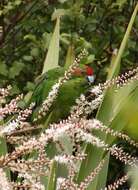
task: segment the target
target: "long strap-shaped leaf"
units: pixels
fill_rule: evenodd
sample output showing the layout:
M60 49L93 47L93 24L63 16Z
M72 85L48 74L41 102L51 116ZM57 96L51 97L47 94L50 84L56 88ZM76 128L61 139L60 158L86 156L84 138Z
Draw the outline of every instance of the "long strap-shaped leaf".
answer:
M4 137L0 137L0 156L3 156L7 154L8 152L8 150L6 140ZM9 169L5 169L6 174L10 181L10 170Z
M56 180L57 176L56 175L57 167L57 163L58 162L54 161L53 162L51 165L50 173L48 181L47 190L55 190L56 188Z
M73 62L75 58L74 49L73 45L72 44L68 47L67 56L66 54L66 59L65 63L64 68L67 70L69 67Z
M60 30L60 17L58 17L56 23L56 24L53 35L52 36L49 47L46 57L46 60L45 58L42 74L43 74L49 70L53 69L57 67L58 67L59 53L59 46Z
M109 74L108 79L112 79L115 75L117 75L116 71L117 67L119 67L121 60L123 54L127 44L130 34L131 31L136 17L138 9L138 2L135 8L129 23L125 34L121 44L116 58L112 69L110 73Z
M117 109L117 113L115 115L113 108L114 102L113 97L113 93L112 88L111 90L107 90L105 93L105 97L99 109L96 117L106 125L112 127L111 125L116 126L115 124L117 124L120 129L126 125L126 121L125 120L121 121L120 118L121 116L119 115L121 108L121 107ZM104 152L103 150L100 150L95 147L91 145L87 145L85 151L85 153L89 156L87 156L86 160L82 161L78 177L78 182L82 181L97 165L101 160L103 158ZM125 49L130 33L131 32L138 9L138 4L137 4L130 20L127 30L123 39L119 50L116 58L114 62L114 64L108 77L108 79L112 79L114 76L118 75L119 69L118 69L120 65L121 59ZM101 189L105 187L106 183L108 168L108 164L109 156L108 156L105 163L106 164L101 171L93 183L91 183L88 189L89 190L97 190ZM100 133L96 134L101 138L105 140L106 140L106 136ZM129 95L133 89L134 91L134 88L130 88L128 92ZM127 102L127 96L125 96L124 101L125 103L125 99ZM112 124L110 123L110 119L112 119ZM121 122L116 122L119 120ZM123 106L122 104L119 106ZM113 119L113 115L114 113L114 117Z

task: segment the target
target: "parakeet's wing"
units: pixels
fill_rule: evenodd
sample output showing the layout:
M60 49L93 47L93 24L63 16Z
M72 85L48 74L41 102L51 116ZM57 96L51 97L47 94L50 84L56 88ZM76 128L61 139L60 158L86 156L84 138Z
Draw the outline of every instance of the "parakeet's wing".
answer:
M75 105L75 102L78 97L86 90L86 82L85 78L79 77L75 78L70 80L62 86L60 90L57 98L55 102L51 108L52 114L51 118L51 122L57 122L61 120L61 119L65 119L69 114L72 106Z
M36 86L34 90L31 98L29 103L34 102L36 103L36 107L37 106L41 105L45 98L47 97L48 93L51 89L52 85L54 85L54 83L56 83L59 77L63 76L64 72L64 69L62 68L55 68L57 69L53 69L49 71L45 74L44 74L40 77L38 78L36 82Z

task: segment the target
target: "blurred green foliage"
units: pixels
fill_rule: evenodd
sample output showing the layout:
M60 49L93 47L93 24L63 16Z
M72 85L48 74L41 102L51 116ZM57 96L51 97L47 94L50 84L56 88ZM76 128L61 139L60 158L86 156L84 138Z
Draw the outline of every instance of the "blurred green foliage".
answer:
M46 52L47 52L55 24L56 23L52 19L58 15L64 15L61 17L60 36L60 56L59 63L62 67L65 63L65 58L67 50L69 44L73 44L76 54L84 47L88 49L90 55L94 56L94 63L93 63L97 77L97 82L104 80L109 68L109 63L114 49L119 47L120 42L121 42L128 23L136 2L135 0L119 0L115 1L111 0L103 0L99 1L95 0L49 0L48 2L45 0L40 1L36 0L29 0L23 1L19 0L9 1L2 0L0 8L0 24L3 30L0 36L0 83L2 87L10 83L13 87L13 95L23 90L26 92L30 90L28 83L33 83L34 79L40 74L41 74ZM122 66L122 70L127 70L133 67L137 60L138 54L138 45L136 42L138 38L138 34L136 30L138 23L138 15L129 40L128 46L123 56Z

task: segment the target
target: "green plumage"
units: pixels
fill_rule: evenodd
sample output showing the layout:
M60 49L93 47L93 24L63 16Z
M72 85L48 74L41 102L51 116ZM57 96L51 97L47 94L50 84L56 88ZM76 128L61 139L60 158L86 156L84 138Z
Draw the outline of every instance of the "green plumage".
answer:
M57 98L50 109L49 112L45 118L42 119L45 121L50 113L51 115L50 121L53 122L66 118L70 111L70 109L75 103L76 98L80 96L80 94L84 92L85 88L87 87L85 78L83 77L79 77L75 76L71 79L61 87ZM31 102L36 102L36 107L33 114L33 118L37 115L38 111L40 108L42 103L46 98L53 85L58 81L59 77L63 76L64 74L64 69L62 68L56 68L58 69L54 69L47 72L46 76L43 76L39 82L36 86L31 99Z
M55 68L57 69L53 69L49 71L45 74L44 74L40 77L37 79L36 86L32 95L31 102L35 102L37 106L42 105L40 104L44 101L48 94L51 89L52 86L57 82L59 77L63 76L64 72L64 69L62 68Z

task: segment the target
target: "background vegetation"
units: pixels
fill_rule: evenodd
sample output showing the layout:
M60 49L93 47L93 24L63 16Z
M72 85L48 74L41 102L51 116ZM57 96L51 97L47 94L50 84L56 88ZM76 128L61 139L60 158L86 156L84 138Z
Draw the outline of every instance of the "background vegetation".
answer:
M41 74L43 63L49 44L56 20L51 20L51 17L54 12L59 12L64 15L61 19L60 34L60 55L59 64L64 65L65 61L65 57L69 44L73 45L76 53L78 53L83 47L87 48L91 56L96 75L96 82L105 80L109 67L110 60L114 49L119 48L121 42L132 13L137 2L133 0L118 0L114 1L110 0L99 1L95 0L73 0L67 1L49 0L48 2L44 0L39 1L37 0L32 1L28 0L23 1L19 0L9 1L3 0L1 2L0 19L1 23L0 50L0 82L1 86L11 83L14 88L12 93L18 93L23 90L26 92L34 87L34 81L37 76ZM121 66L121 70L127 70L136 65L137 59L138 43L137 45L138 34L137 29L138 17L136 17L136 21L131 33L131 36L124 54Z

